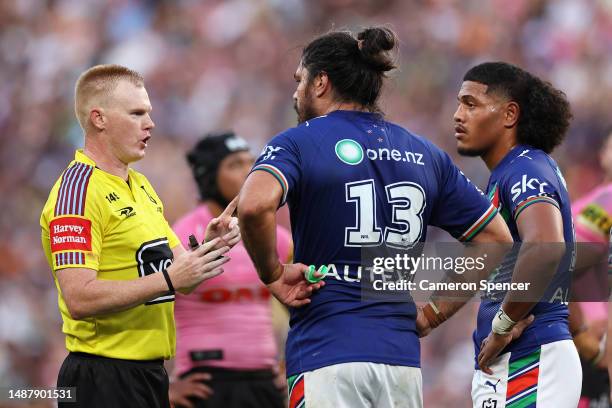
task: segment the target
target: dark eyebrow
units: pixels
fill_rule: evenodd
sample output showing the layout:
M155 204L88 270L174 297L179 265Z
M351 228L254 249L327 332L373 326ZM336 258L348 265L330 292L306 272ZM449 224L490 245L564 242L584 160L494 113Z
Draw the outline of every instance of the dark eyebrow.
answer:
M457 100L460 102L469 100L476 101L476 98L474 96L467 94L469 95L465 95L457 96Z

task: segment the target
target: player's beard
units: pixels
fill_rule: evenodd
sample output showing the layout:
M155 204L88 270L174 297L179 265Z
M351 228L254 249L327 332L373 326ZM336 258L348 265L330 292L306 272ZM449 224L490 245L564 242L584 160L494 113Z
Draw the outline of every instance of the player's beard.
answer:
M294 108L297 114L298 118L298 124L304 123L306 121L314 118L320 115L315 112L313 101L311 93L308 89L299 105L297 99L294 103Z

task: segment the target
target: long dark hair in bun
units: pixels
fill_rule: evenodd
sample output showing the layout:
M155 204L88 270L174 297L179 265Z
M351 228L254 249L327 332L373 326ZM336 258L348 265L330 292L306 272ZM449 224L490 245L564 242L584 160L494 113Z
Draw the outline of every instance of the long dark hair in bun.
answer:
M326 73L330 80L337 98L342 101L349 101L358 103L370 111L380 112L377 103L387 72L396 68L393 52L396 48L398 42L396 34L387 27L369 27L355 35L346 31L333 31L320 36L309 43L304 49L302 54L301 63L308 72L309 79L313 78L322 72Z

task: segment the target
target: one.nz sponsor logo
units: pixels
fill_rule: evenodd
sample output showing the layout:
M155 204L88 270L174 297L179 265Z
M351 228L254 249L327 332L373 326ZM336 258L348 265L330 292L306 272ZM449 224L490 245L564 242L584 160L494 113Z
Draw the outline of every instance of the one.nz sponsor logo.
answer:
M424 157L422 153L410 151L401 151L397 149L391 149L384 147L374 148L376 149L369 148L364 151L362 147L357 141L350 139L342 139L336 143L334 148L337 156L344 164L355 165L359 164L366 158L372 161L393 161L401 163L408 163L416 165L425 166Z

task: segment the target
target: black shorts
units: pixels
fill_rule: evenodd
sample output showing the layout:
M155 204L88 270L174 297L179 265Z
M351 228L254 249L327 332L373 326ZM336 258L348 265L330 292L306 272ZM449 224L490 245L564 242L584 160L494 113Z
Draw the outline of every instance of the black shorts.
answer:
M583 378L581 395L584 399L589 401L590 405L588 406L607 407L611 406L609 397L610 393L610 385L608 373L606 369L595 367L592 364L581 359Z
M71 352L64 361L59 372L57 387L76 387L76 402L59 402L58 407L70 407L103 408L114 407L170 408L168 393L169 385L168 376L163 364L163 360L149 361L139 361L115 359L80 353Z
M204 382L215 392L207 400L189 398L195 408L284 408L285 404L284 397L274 383L274 373L270 370L236 370L213 367L199 367L194 368L179 377L183 378L195 372L211 373L212 379Z

